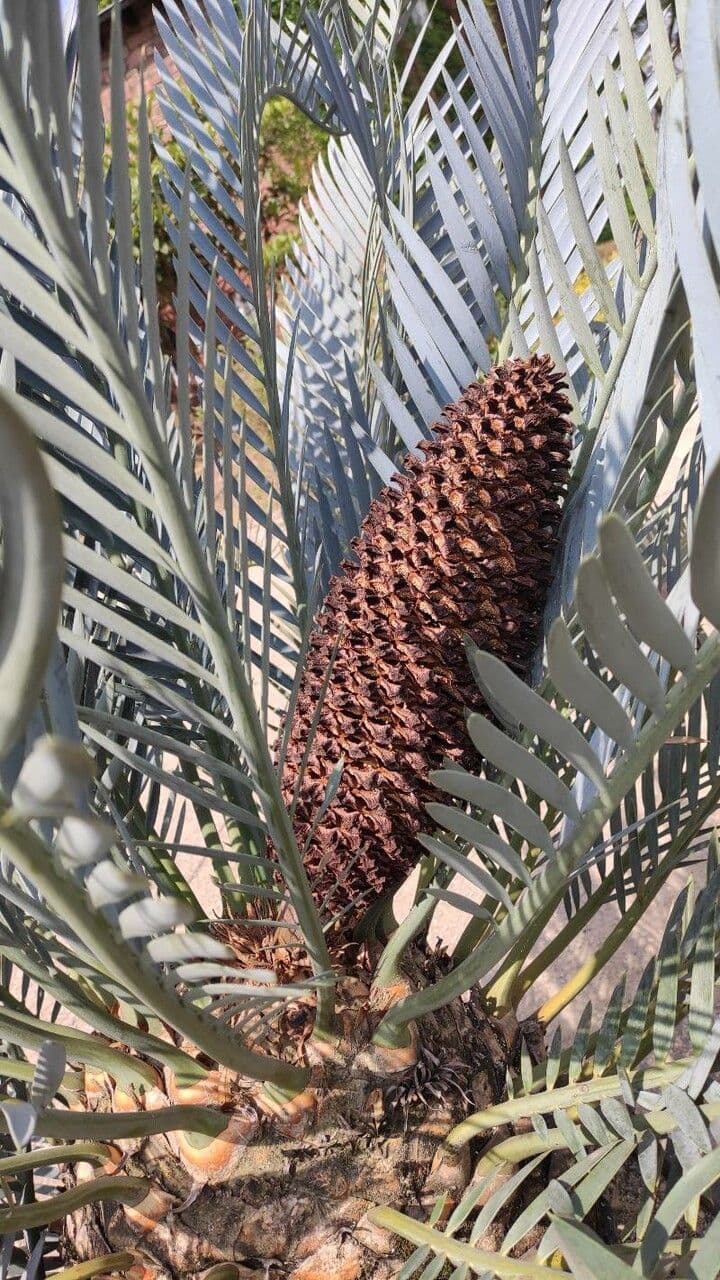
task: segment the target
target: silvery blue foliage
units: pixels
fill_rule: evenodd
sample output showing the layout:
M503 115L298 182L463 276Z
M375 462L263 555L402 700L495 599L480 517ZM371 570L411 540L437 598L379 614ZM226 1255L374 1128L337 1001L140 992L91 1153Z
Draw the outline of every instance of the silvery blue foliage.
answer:
M663 1260L653 1244L675 1204L679 1218L716 1177L717 1154L705 1132L718 1104L706 1075L714 1047L716 846L708 850L720 761L717 360L720 179L712 126L719 101L716 6L703 0L673 9L657 0L498 0L499 29L480 0L460 4L454 34L418 83L406 4L350 1L303 9L297 26L259 0L166 0L157 23L175 68L161 65L164 130L153 138L144 96L139 107L137 208L132 207L119 7L111 40L110 166L105 162L96 0L81 0L37 25L22 4L5 0L0 16L0 331L3 435L21 458L2 490L8 625L0 635L6 689L18 699L2 769L0 987L19 974L28 1023L3 1006L0 1032L18 1051L37 1043L45 998L83 1020L97 1034L53 1039L79 1056L106 1054L107 1070L195 1067L188 1044L236 1072L293 1092L305 1086L307 1071L266 1051L266 1037L286 1002L314 990L318 1030L330 1031L336 973L282 790L283 725L294 707L314 616L377 491L431 432L444 407L497 360L545 350L567 376L576 434L571 481L535 690L481 652L468 657L496 718L471 716L467 729L483 760L475 774L440 767L432 779L450 800L429 811L425 887L378 964L381 982L442 901L470 916L449 972L389 1010L375 1035L384 1046L400 1043L407 1025L475 985L511 1009L536 976L528 952L555 911L563 939L606 902L618 907L616 933L671 871L702 855L707 873L696 904L680 894L634 1000L619 988L599 1016L583 1013L571 1055L555 1046L537 1070L525 1054L507 1116L538 1094L535 1138L546 1142L549 1115L575 1161L570 1181L535 1206L581 1276L603 1261L577 1226L605 1175L638 1149L649 1191L655 1146L639 1138L646 1112L672 1118L675 1156L692 1178L637 1253L648 1274ZM330 135L300 216L300 237L282 281L270 279L263 258L259 148L264 105L284 94ZM254 904L247 928L295 930L302 976L281 985L269 962L238 972L233 952L213 934L180 858L208 860L226 909ZM156 146L176 265L176 344L169 361L158 328L150 158ZM586 1070L613 1096L578 1116L552 1093L575 1085ZM666 1060L686 1006L694 1058L682 1076ZM651 1043L665 1073L654 1091L627 1081ZM12 1114L22 1140L52 1082ZM408 1238L441 1257L443 1244L404 1221ZM48 477L62 507L62 524L38 498ZM158 1021L176 1031L178 1044L154 1034ZM487 1230L502 1195L477 1218ZM415 1270L439 1274L425 1252Z

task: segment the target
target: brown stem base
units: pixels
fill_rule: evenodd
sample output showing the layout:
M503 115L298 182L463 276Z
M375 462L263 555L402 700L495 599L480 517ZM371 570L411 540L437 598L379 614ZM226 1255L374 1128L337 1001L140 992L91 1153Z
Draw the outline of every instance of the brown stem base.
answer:
M240 1124L241 1145L229 1167L230 1180L220 1181L215 1170L202 1171L202 1151L190 1173L171 1134L147 1139L126 1155L126 1170L149 1176L157 1187L174 1198L169 1212L166 1199L155 1225L139 1227L122 1207L85 1210L66 1225L68 1247L73 1256L83 1259L127 1247L137 1252L142 1280L199 1280L214 1264L237 1263L239 1277L286 1280L391 1280L407 1255L407 1246L367 1220L370 1207L387 1204L423 1218L439 1192L455 1203L470 1179L469 1161L442 1161L442 1143L449 1130L467 1110L490 1104L500 1096L512 1048L476 1000L459 1001L422 1022L416 1065L391 1075L379 1075L367 1050L374 1020L366 991L344 1010L344 1037L338 1052L313 1068L314 1109L308 1109L305 1124L286 1124L256 1105L257 1125ZM235 1102L227 1120L253 1105L248 1091Z

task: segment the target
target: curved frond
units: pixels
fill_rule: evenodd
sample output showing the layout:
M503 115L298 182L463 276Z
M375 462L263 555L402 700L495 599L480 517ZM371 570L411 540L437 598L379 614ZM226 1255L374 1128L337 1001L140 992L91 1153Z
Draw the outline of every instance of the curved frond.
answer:
M195 475L189 420L174 422L149 285L154 269L148 210L149 157L146 113L140 111L140 265L133 260L119 24L116 19L112 47L113 205L105 200L99 89L97 11L93 0L82 0L79 19L79 85L83 158L81 166L69 146L68 85L55 75L44 81L47 47L20 10L6 20L0 70L3 145L0 170L16 201L3 206L0 231L7 263L0 339L10 408L28 416L63 507L66 577L60 638L70 654L68 669L85 739L93 748L98 776L97 807L122 852L117 862L98 855L74 858L74 836L68 843L69 866L56 863L46 907L68 923L64 904L79 873L90 896L76 908L88 914L87 926L70 928L69 944L87 958L87 938L100 945L102 911L110 906L127 939L147 937L201 914L191 890L163 847L183 843L184 806L190 805L210 850L228 848L232 857L222 873L244 891L259 893L281 872L289 877L271 896L279 909L291 902L319 976L329 971L324 936L285 808L268 740L273 666L268 606L262 605L262 691L256 701L250 655L248 598L264 592L276 547L272 535L263 539L260 581L242 580L230 599L224 591L244 544L216 539L214 503L197 501L202 481L214 491L214 469L206 465ZM230 402L224 406L225 472L221 480L225 516L234 521L240 502L247 532L247 468L235 468ZM37 885L42 844L21 819L2 836L7 860ZM165 966L179 958L161 953L159 941L155 976L142 982L162 1004ZM29 49L29 84L19 76L18 45ZM125 979L135 963L131 947L124 952ZM272 864L265 851L270 837L278 858ZM17 766L6 779L18 794ZM29 741L44 732L41 716ZM239 657L239 633L249 644ZM6 879L23 892L11 869ZM229 871L236 852L240 874ZM52 608L50 588L43 605Z
M603 872L602 836L642 777L653 779L659 758L659 783L671 805L682 796L683 754L668 759L665 743L674 736L690 739L702 698L720 671L718 639L711 622L704 624L697 653L653 583L628 531L616 515L601 523L599 556L586 559L579 570L576 596L579 626L586 650L585 661L567 657L573 645L564 622L557 621L550 640L550 667L561 696L533 692L498 659L469 648L471 665L487 703L504 728L498 731L483 717L474 717L489 765L517 758L519 778L538 779L540 792L510 796L505 789L455 770L436 772L433 781L472 808L431 806L429 815L442 825L440 836L422 841L442 866L483 888L472 950L436 985L408 998L387 1012L376 1035L381 1044L402 1035L407 1021L457 995L503 961L507 972L490 989L499 1000L507 999L528 952L565 893L579 879L591 897L590 868ZM613 886L629 872L636 886L651 871L659 873L659 884L684 857L699 814L711 816L716 800L715 770L709 769L683 830L687 840L660 850L649 843L639 864L632 838L615 850ZM696 542L690 556L692 591L714 615L717 498L714 479L707 484L696 519L707 540ZM567 818L541 800L548 791L533 759L539 757L564 783L571 778L580 818ZM602 725L602 754L592 726ZM480 856L480 867L467 858L471 848ZM676 836L680 816L677 812L669 831ZM702 750L692 766L698 779ZM524 744L511 742L522 727Z

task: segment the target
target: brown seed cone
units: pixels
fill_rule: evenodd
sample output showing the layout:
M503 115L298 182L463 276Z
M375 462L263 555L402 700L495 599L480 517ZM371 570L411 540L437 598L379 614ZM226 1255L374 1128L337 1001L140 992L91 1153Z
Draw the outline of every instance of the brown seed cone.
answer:
M551 570L570 447L569 404L550 358L537 356L500 365L449 407L418 455L408 455L403 473L374 500L352 549L357 560L344 562L333 579L311 643L289 743L283 781L285 800L290 803L312 720L337 637L341 636L295 812L295 833L302 844L324 796L330 772L342 756L345 762L340 785L310 844L305 860L315 896L330 914L344 911L337 930L346 937L372 899L397 886L421 855L416 835L429 824L423 808L435 792L427 777L446 757L471 765L473 757L464 723L466 709L485 709L462 646L465 635L525 676L538 635Z

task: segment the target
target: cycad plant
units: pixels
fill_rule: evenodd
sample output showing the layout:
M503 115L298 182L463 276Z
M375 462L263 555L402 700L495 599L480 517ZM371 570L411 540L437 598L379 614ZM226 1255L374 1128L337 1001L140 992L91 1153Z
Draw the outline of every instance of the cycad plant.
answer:
M0 640L0 1033L4 1042L3 1275L322 1278L514 1276L717 1276L716 1003L718 853L713 825L720 785L720 397L718 393L720 166L713 132L720 113L718 12L713 0L500 0L492 17L480 0L459 3L456 29L413 95L425 29L412 41L405 1L332 0L291 17L256 0L166 0L157 20L168 51L157 137L139 107L137 207L131 202L120 5L112 15L110 161L101 111L97 0L79 0L68 37L56 0L0 4L0 393L2 558ZM285 95L329 135L301 216L301 238L281 281L264 267L258 153L264 107ZM171 366L160 344L153 244L152 147L160 158L176 280L176 353ZM666 925L634 991L622 978L607 1000L576 1003L595 977L637 949L638 927L660 894L670 894ZM433 944L442 911L454 918L453 946ZM603 922L595 953L579 951L584 931ZM404 913L393 895L407 878Z

